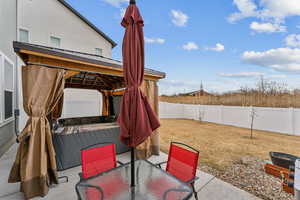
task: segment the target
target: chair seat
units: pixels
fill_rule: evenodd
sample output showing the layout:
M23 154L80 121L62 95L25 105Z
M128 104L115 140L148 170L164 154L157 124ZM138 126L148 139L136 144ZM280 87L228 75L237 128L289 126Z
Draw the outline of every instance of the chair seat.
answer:
M167 179L163 177L161 177L153 179L147 183L147 186L151 192L153 196L155 196L157 199L170 200L182 199L182 197L178 191L176 191L176 185L172 182L168 181ZM170 188L174 188L174 190L168 189ZM178 187L177 189L179 189Z
M122 195L123 193L128 192L128 184L122 179L120 175L119 176L117 175L118 176L113 176L105 178L106 179L101 179L102 180L98 182L96 181L100 179L95 179L95 180L91 182L93 185L97 185L98 186L102 189L103 193L104 194L99 193L99 191L94 188L88 188L86 191L86 193L87 199L92 200L97 200L101 199L101 195L103 195L103 198L106 199L117 199L117 197Z

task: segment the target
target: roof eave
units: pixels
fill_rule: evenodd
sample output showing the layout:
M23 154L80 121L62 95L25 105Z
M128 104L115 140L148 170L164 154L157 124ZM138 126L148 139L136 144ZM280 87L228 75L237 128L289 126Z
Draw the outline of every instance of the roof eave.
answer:
M31 44L14 41L13 44L14 49L16 53L20 56L23 56L20 54L22 50L26 50L41 53L59 57L71 59L86 62L93 64L106 66L114 68L116 70L118 70L123 68L122 64L109 63L109 62L92 59L83 57L77 55L73 55L66 53L50 50L52 49L45 49L48 48L52 48L50 47L46 47L44 46ZM166 73L146 68L145 69L145 75L154 76L152 77L157 77L157 79L162 79L166 77ZM69 50L64 50L67 51Z

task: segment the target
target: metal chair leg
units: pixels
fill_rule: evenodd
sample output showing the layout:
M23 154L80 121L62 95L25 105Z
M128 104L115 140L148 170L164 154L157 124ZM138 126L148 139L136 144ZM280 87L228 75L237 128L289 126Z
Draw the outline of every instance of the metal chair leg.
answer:
M66 182L70 181L68 180L68 176L62 176L57 178L59 179L57 180L64 179L65 179L65 183Z
M191 184L193 191L194 195L196 200L198 200L198 195L196 190L195 189L194 183Z

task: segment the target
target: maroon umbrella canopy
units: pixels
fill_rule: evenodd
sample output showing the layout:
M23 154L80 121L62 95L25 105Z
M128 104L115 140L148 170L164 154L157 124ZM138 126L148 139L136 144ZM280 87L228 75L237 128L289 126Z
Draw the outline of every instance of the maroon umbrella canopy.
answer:
M123 59L124 77L127 87L122 99L120 115L119 115L118 119L121 129L121 138L122 142L129 146L134 147L140 144L147 139L155 129L157 129L160 125L158 118L152 109L146 97L139 88L143 82L144 76L144 47L143 20L138 8L132 1L127 9L124 17L122 21L122 25L125 29L125 33L123 41Z

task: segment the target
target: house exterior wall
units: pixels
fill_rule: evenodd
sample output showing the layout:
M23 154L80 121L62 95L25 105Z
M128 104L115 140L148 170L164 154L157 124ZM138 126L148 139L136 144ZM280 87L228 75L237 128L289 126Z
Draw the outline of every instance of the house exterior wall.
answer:
M48 46L51 46L50 37L57 37L61 39L61 45L59 48L95 54L95 48L101 48L103 56L111 58L112 44L103 37L67 8L56 0L21 0L19 3L19 29L23 29L29 31L29 43ZM22 61L19 59L18 63L19 85L19 101L20 113L19 128L21 131L24 127L28 118L23 109L22 87L21 72ZM64 101L71 104L77 104L76 95L68 94L73 91L65 91L67 97L70 97ZM102 98L99 98L99 95L92 92L82 91L88 98L100 99L98 104L102 105ZM87 98L87 101L81 101L81 108L85 108L90 109L90 102ZM71 114L67 112L68 107L66 106L63 110L64 116L71 116Z
M17 58L13 50L12 45L12 40L16 40L17 30L16 32L17 26L17 0L1 0L0 3L0 52L6 56L14 65L16 67L15 63ZM10 147L14 140L14 118L7 121L1 120L0 116L0 156ZM3 91L3 83L1 79L1 74L0 75L0 115L4 114L3 113L4 102L2 93ZM16 92L14 92L14 100L16 100ZM0 74L1 73L1 68L0 69Z
M8 58L14 62L15 62L16 58L16 56L13 50L12 45L12 41L17 39L16 38L16 27L17 27L16 22L17 14L16 9L17 3L16 5L16 0L1 0L0 3L0 34L1 38L0 43L0 51L5 54Z
M73 13L66 7L56 0L23 0L19 2L19 17L20 21L19 28L21 28L29 31L29 39L30 43L43 45L47 46L51 46L50 41L50 36L61 38L61 44L60 48L95 54L95 48L99 48L103 49L103 56L107 57L111 57L112 45L106 39L101 36L81 19Z

